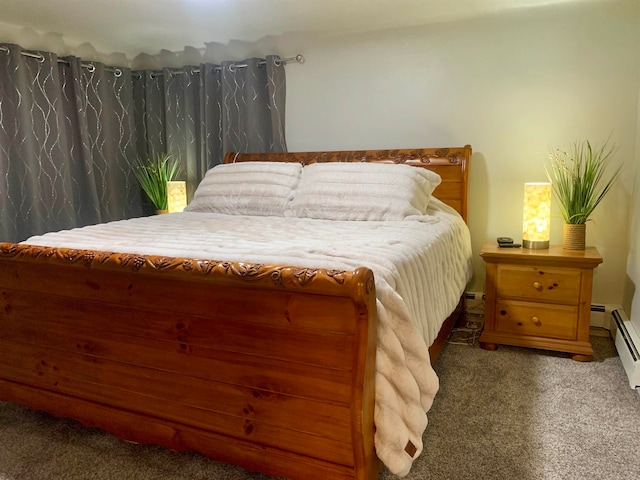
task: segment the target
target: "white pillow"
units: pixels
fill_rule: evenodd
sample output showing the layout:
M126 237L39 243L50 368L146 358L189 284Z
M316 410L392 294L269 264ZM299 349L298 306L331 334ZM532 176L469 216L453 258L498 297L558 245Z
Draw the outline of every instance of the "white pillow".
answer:
M300 177L302 166L296 162L241 162L218 165L209 170L195 191L193 200L184 211L210 212L237 215L278 216L284 216L285 209L292 198Z
M441 176L427 169L401 164L391 164L356 162L328 162L308 165L303 168L298 188L286 214L290 216L337 220L402 220L410 216L425 214L432 192L441 183Z

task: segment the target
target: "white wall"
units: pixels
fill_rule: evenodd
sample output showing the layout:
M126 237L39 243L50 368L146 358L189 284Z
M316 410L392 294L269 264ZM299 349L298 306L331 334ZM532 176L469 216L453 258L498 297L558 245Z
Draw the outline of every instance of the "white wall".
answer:
M308 63L287 68L287 136L289 150L388 148L472 145L474 151L471 168L470 225L476 257L476 276L469 290L482 291L484 280L484 266L477 254L483 242L494 240L499 234L521 239L523 182L546 180L543 166L549 146L565 147L576 140L604 141L612 132L612 139L619 147L616 160L625 164L625 175L597 210L588 226L587 243L597 246L605 261L595 272L593 302L621 304L627 257L629 208L633 179L640 63L640 2L626 1L612 4L540 9L524 14L507 14L471 21L322 39L297 40ZM557 212L552 225L551 243L562 242L562 221Z
M576 140L602 141L610 135L619 148L616 160L625 164L625 175L595 213L588 227L587 242L598 247L605 263L596 269L593 300L597 303L620 304L630 285L626 275L630 233L629 223L634 175L637 168L636 137L640 72L640 2L636 0L612 0L603 4L556 6L499 14L474 20L363 34L324 36L289 33L252 43L232 42L228 45L211 44L205 52L191 47L180 53L165 52L155 58L144 55L132 60L135 67L177 66L184 63L240 59L274 53L284 57L303 53L307 63L287 66L287 134L289 150L374 149L472 145L474 152L471 165L470 224L474 246L476 275L468 290L483 291L485 267L477 254L482 244L502 234L521 239L523 182L545 180L543 165L549 146L565 147ZM117 54L105 55L86 43L69 47L61 36L0 25L0 40L114 64L126 65L130 61ZM557 213L552 224L551 242L561 243L562 221ZM629 274L637 284L640 277L637 255L630 255ZM635 198L635 239L638 235L638 194ZM630 243L637 252L638 239Z

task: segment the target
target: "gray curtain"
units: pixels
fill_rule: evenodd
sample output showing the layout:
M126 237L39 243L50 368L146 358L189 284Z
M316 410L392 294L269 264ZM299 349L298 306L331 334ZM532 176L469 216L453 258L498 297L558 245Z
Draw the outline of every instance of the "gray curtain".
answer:
M237 62L225 62L221 65L206 64L178 69L165 69L161 72L144 71L134 73L134 96L136 100L136 122L139 135L138 154L144 158L166 151L180 161L182 178L187 181L188 199L192 197L195 188L208 169L220 163L225 153L229 151L246 152L275 152L286 151L285 130L285 96L286 84L284 66L276 56L269 56L265 59L252 58Z
M221 162L226 151L255 152L286 151L284 115L285 111L285 72L277 56L214 65L210 64L153 72L132 72L125 68L108 68L99 63L86 64L76 57L60 58L49 52L25 52L18 45L0 44L0 241L21 241L35 234L138 216L154 211L151 205L145 205L134 172L136 161L167 151L180 160L183 179L187 180L189 199L207 169Z
M79 58L69 57L60 62L55 54L43 52L25 54L18 45L0 44L0 241L21 241L34 234L137 216L142 213L139 188L132 169L136 154L132 82L130 69L109 70L97 62L90 68L82 65Z

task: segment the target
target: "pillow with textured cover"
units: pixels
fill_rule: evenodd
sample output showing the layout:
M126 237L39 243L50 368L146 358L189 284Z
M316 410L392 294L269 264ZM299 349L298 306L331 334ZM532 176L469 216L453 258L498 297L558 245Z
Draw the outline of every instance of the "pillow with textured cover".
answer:
M394 164L355 162L328 162L312 164L304 167L294 197L287 210L286 215L291 216L335 220L401 220L424 215L432 193L441 181L441 176L427 169L401 164Z
M297 185L299 181L302 165L295 162L262 162L257 161L235 163L218 165L208 170L195 192L193 200L185 210L193 212L209 212L236 215L277 216L284 216L287 206L293 197Z

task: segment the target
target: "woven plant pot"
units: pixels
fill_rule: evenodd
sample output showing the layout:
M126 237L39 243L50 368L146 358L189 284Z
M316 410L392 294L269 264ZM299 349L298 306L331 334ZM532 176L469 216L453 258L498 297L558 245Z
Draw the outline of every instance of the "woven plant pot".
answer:
M563 229L563 248L570 250L585 250L586 224L569 224L565 223Z

